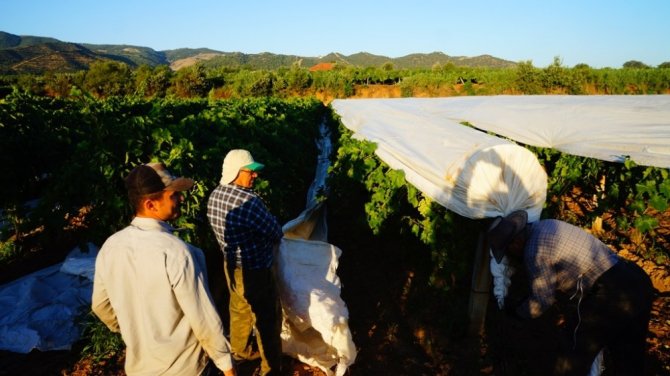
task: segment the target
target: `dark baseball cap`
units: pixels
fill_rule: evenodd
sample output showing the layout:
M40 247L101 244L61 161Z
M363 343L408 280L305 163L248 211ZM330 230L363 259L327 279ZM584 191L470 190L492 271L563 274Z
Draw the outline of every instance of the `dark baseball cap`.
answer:
M523 230L527 224L528 216L527 212L523 210L517 210L505 217L499 217L495 218L487 232L487 238L494 257L499 264L504 255L506 250L513 238Z
M129 193L133 193L141 196L159 192L164 190L177 191L185 191L191 189L194 184L194 180L190 178L180 177L176 177L171 174L163 163L148 163L142 165L136 166L125 179L125 184Z

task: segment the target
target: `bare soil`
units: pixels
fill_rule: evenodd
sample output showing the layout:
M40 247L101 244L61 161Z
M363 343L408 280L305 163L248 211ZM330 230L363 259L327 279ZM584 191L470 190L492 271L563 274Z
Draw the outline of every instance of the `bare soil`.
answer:
M518 375L545 375L549 356L556 345L556 331L560 316L557 310L551 311L540 319L521 324L508 318L496 309L492 298L489 302L485 328L480 335L468 335L465 308L470 288L470 279L451 280L454 299L446 302L443 295L430 290L424 266L430 263L428 255L417 251L420 246L402 238L351 232L350 226L341 218L331 218L329 224L331 231L331 242L343 250L338 271L343 285L342 296L349 307L351 332L358 351L356 362L349 368L348 375ZM123 355L107 360L96 361L80 358L81 344L76 344L71 351L34 352L27 354L0 352L0 375L123 375ZM656 275L655 284L659 290L656 295L647 340L647 369L644 375L670 375L670 291L667 265L657 265L625 249L621 254L639 263L650 275ZM286 374L296 376L320 376L325 374L320 370L285 356ZM254 374L259 364L242 365L239 370L241 376ZM27 260L35 265L40 258L34 257ZM29 265L15 265L14 269L29 268Z

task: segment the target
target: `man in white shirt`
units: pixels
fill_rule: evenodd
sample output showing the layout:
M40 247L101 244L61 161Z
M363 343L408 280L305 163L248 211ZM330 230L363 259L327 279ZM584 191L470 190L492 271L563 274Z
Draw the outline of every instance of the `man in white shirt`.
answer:
M176 219L180 214L180 206L183 200L182 192L192 188L194 181L188 178L176 178L170 174L162 163L151 163L135 167L126 179L129 199L137 214L129 226L111 236L106 240L97 256L92 301L93 312L114 332L120 332L126 345L125 371L129 375L212 375L217 373L212 364L227 376L235 375L229 345L224 335L222 323L208 291L204 253L199 249L184 242L171 233L175 230L165 221Z

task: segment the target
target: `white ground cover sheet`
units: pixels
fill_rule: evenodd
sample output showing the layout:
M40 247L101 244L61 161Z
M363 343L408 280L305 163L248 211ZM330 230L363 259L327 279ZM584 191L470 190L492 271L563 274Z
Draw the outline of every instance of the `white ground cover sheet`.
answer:
M65 261L35 272L0 286L0 349L20 353L29 353L33 348L41 351L58 350L68 350L79 337L81 330L81 322L90 308L95 260L98 249L93 244L89 244L89 252L81 252L78 247L70 252Z

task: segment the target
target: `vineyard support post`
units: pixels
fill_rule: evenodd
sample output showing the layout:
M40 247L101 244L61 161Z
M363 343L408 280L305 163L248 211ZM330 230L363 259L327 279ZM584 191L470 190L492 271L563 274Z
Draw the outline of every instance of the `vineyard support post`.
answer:
M484 331L484 326L490 291L491 277L489 269L489 260L488 243L483 232L480 232L478 239L474 262L471 288L468 311L469 313L469 323L468 336L482 335Z

